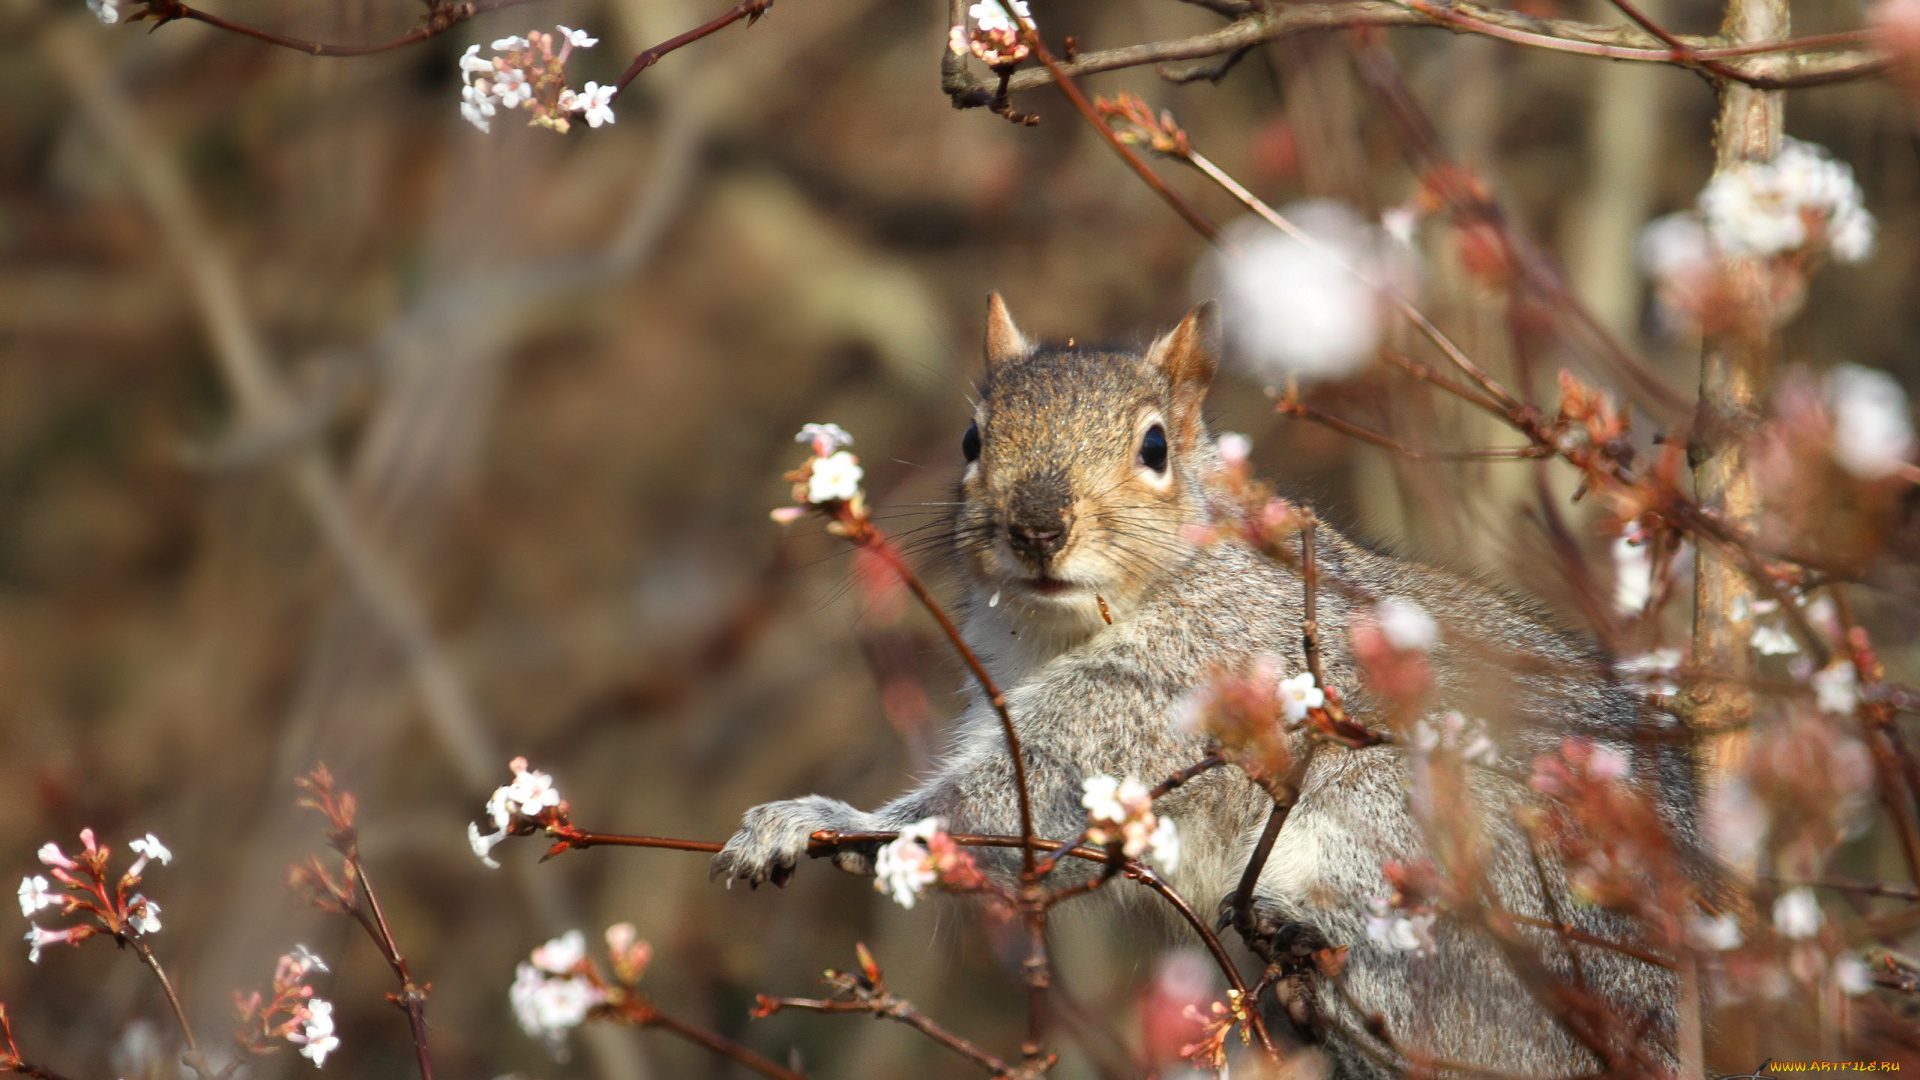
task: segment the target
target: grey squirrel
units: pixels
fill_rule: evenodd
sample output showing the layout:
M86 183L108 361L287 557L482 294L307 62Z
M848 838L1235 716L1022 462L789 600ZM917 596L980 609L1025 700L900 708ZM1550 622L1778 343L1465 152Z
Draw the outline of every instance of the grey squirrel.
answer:
M985 383L961 449L966 459L952 541L972 580L963 632L1003 690L1024 747L1037 834L1066 839L1087 825L1081 782L1096 773L1155 782L1202 758L1207 738L1173 721L1183 699L1215 673L1268 653L1303 672L1301 575L1235 539L1206 542L1193 529L1215 519L1218 452L1201 412L1216 369L1214 305L1203 304L1141 354L1033 345L1021 336L998 295L989 298ZM1343 994L1307 981L1275 1013L1328 1053L1339 1076L1387 1076L1369 1021L1383 1019L1397 1049L1478 1067L1544 1077L1594 1073L1602 1063L1548 1014L1486 933L1441 916L1431 949L1409 952L1368 937L1369 903L1392 893L1381 864L1422 860L1428 849L1408 804L1408 754L1395 744L1318 752L1260 876L1253 904L1266 945L1348 946ZM1570 901L1563 868L1536 857L1513 815L1535 797L1513 778L1531 757L1576 734L1616 748L1682 848L1696 842L1694 772L1683 744L1634 740L1640 704L1589 644L1550 625L1520 601L1468 577L1371 551L1323 527L1315 544L1321 568L1375 596L1411 599L1447 628L1429 655L1436 681L1428 706L1490 719L1507 769L1474 774L1490 889L1505 911L1539 920L1563 917L1584 933L1622 942L1643 940L1628 918ZM1004 736L989 703L977 692L957 724L949 754L917 789L870 813L819 795L755 806L712 864L712 876L785 883L816 831L885 832L938 814L954 832L1019 833ZM1160 799L1156 811L1177 821L1184 851L1170 882L1204 912L1233 893L1273 804L1267 792L1231 767L1206 773ZM1676 986L1671 972L1617 952L1579 945L1576 980L1628 1017L1658 1059L1671 1060ZM1358 722L1379 711L1347 647L1346 621L1363 606L1328 588L1318 598L1325 672ZM1526 931L1544 965L1565 979L1575 948L1546 930ZM844 870L871 874L872 851L845 850L833 857ZM983 865L1011 875L1007 859Z

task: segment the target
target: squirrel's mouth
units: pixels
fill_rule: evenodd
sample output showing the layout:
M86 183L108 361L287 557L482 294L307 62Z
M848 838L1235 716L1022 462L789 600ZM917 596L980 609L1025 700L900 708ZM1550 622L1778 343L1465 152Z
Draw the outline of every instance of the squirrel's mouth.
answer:
M1024 589L1043 596L1056 596L1079 589L1079 585L1073 582L1048 576L1044 574L1036 577L1020 579L1018 583Z

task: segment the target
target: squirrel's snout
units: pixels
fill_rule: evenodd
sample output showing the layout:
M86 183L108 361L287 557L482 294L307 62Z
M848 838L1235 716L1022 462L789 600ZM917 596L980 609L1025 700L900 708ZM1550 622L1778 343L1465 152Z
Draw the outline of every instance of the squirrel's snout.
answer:
M1038 569L1044 570L1065 545L1071 526L1071 487L1063 471L1056 471L1029 478L1016 489L1009 508L1007 527L1008 542L1014 553Z
M1050 528L1038 528L1024 524L1011 524L1008 529L1009 543L1016 553L1038 566L1044 567L1063 546L1066 533L1063 523L1056 519Z

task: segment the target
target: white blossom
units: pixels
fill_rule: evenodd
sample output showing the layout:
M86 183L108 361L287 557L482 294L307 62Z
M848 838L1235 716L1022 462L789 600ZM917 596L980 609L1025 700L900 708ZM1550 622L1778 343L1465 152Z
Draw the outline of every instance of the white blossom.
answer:
M509 995L513 1010L524 1031L531 1037L543 1040L556 1059L564 1058L566 1034L585 1021L590 1010L605 999L605 993L584 976L561 978L550 977L532 963L522 962L518 967Z
M1683 654L1678 648L1665 647L1643 654L1618 660L1615 665L1615 673L1639 684L1647 694L1662 696L1676 695L1680 688L1671 678L1683 663Z
M69 870L79 869L77 864L63 854L57 845L51 841L38 848L37 857L44 865Z
M1252 218L1229 228L1230 243L1215 251L1203 270L1204 290L1219 296L1230 355L1256 378L1279 385L1291 378L1336 378L1350 374L1373 355L1381 336L1380 301L1376 289L1353 271L1377 262L1376 250L1383 241L1358 213L1340 202L1316 201L1288 206L1284 213L1318 243L1311 245Z
M170 864L172 853L153 834L149 833L143 837L130 841L128 847L139 856L126 872L128 877L138 877L150 860L156 860L164 865Z
M1871 968L1857 956L1851 953L1844 953L1835 959L1833 974L1836 983L1842 991L1850 996L1858 996L1866 993L1873 989L1875 982Z
M301 1027L299 1031L289 1031L286 1037L289 1041L302 1046L298 1054L311 1060L317 1068L323 1066L326 1057L340 1046L339 1040L335 1034L335 1025L332 1014L333 1004L323 999L313 998L304 1003L300 1017Z
M1650 547L1644 543L1636 543L1625 535L1613 541L1612 552L1615 574L1614 604L1617 610L1625 614L1637 614L1644 611L1651 597L1653 588L1653 565Z
M1824 669L1814 674L1810 680L1815 691L1818 703L1822 711L1843 715L1852 713L1858 705L1857 678L1854 666L1850 661L1836 660Z
M1916 440L1905 391L1895 379L1885 372L1852 364L1841 364L1826 373L1825 394L1833 423L1833 457L1850 473L1864 480L1877 480L1893 475L1906 465L1914 450Z
M463 118L483 132L490 132L490 122L496 111L494 98L486 91L487 84L484 80L478 83L471 83L463 88L462 95L461 114Z
M19 902L24 915L30 916L44 908L62 903L60 895L52 891L49 882L44 876L24 877L18 891Z
M1733 867L1750 867L1757 858L1770 827L1770 816L1767 808L1744 779L1735 778L1716 786L1706 801L1704 830L1716 851Z
M1182 851L1181 842L1175 822L1169 817L1159 816L1157 824L1148 840L1145 852L1146 856L1156 867L1168 873L1177 871Z
M1799 652L1799 645L1784 626L1776 624L1759 624L1754 627L1750 640L1752 647L1762 655L1791 655Z
M1728 951L1739 947L1743 940L1737 915L1725 913L1715 917L1698 916L1688 920L1688 935L1697 947L1717 951Z
M89 9L104 25L111 26L117 25L121 19L117 6L116 0L87 0Z
M1416 650L1425 651L1431 649L1437 637L1437 624L1424 608L1412 601L1390 596L1375 607L1374 615L1379 628L1389 644L1396 650Z
M1608 746L1594 746L1586 767L1587 774L1595 779L1610 780L1625 780L1630 772L1631 762L1627 753L1619 749Z
M1863 205L1863 197L1850 166L1831 158L1823 147L1786 137L1777 156L1770 162L1742 162L1716 173L1698 199L1713 245L1727 255L1764 257L1800 250L1809 244L1808 218L1821 223L1821 235L1835 258L1845 262L1860 262L1871 252L1876 224Z
M493 84L492 91L499 99L500 105L507 109L514 109L532 98L532 88L523 69L517 68L510 68L501 72Z
M572 972L586 956L585 935L580 929L573 929L533 950L529 959L537 968L554 975L566 975Z
M1402 913L1394 911L1384 899L1375 898L1369 902L1372 912L1366 918L1369 939L1392 950L1421 955L1431 953L1436 947L1432 929L1437 916L1432 913Z
M288 967L296 980L303 979L312 971L328 972L330 969L322 958L312 952L303 944L296 944L294 951L283 956L282 960Z
M968 13L981 31L1009 31L1017 29L1012 15L1016 14L1022 18L1031 19L1028 4L1023 0L981 0L970 6Z
M891 895L902 908L911 909L920 895L938 881L938 873L925 842L946 826L943 818L930 817L902 828L897 838L880 848L875 861L875 890Z
M557 24L556 27L570 46L578 48L590 48L598 44L598 39L591 37L584 30L578 30Z
M855 444L853 436L835 423L807 423L796 435L794 442L811 445L817 457L829 457L835 450Z
M29 961L38 964L42 950L48 946L65 943L72 940L75 932L74 928L58 930L47 930L32 924L24 938L29 944L30 948Z
M1323 706L1325 702L1325 691L1316 686L1312 672L1303 672L1297 676L1280 680L1277 688L1285 719L1290 722L1296 722L1305 718L1309 710Z
M615 115L611 107L611 102L617 88L611 85L603 86L589 80L581 93L571 99L568 107L580 110L589 126L595 128L615 122Z
M482 834L476 824L468 823L468 838L472 851L486 867L497 869L500 865L491 855L491 850L510 835L510 829L502 828L490 834Z
M814 460L808 484L808 501L815 504L853 499L859 492L863 471L852 454L840 451L829 456Z
M1129 777L1122 780L1103 774L1084 779L1082 804L1088 813L1087 839L1096 846L1119 843L1125 857L1136 858L1149 851L1160 850L1163 858L1171 858L1172 865L1162 863L1170 871L1179 859L1179 838L1171 824L1160 820L1154 812L1151 789L1137 778Z
M474 74L485 74L490 75L496 70L492 61L479 55L481 48L480 44L471 44L458 61L464 83L472 86Z
M528 39L516 35L494 40L489 47L496 52L509 52L525 50L532 46Z
M162 928L160 918L161 910L159 904L137 893L127 904L128 923L138 932L144 935L159 932Z
M1794 939L1810 938L1818 933L1824 919L1821 909L1811 889L1803 887L1794 889L1780 896L1774 904L1773 917L1775 928L1783 936Z
M1638 260L1644 272L1654 281L1664 283L1683 282L1712 271L1714 258L1712 243L1705 224L1697 212L1684 211L1666 215L1649 222L1641 231L1637 245Z
M1223 432L1216 438L1216 447L1221 460L1229 466L1241 466L1248 460L1251 450L1251 439L1246 435L1235 432Z
M516 778L499 792L504 792L507 804L521 815L532 817L539 815L544 809L558 805L563 800L549 775L529 768L525 758L515 758L509 765ZM498 813L494 810L495 822L499 824ZM493 812L493 804L490 799L489 808Z

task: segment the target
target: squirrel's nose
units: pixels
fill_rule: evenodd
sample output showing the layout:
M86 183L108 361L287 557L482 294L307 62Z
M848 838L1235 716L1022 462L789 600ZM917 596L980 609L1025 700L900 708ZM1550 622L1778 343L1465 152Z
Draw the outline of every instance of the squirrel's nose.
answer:
M1008 529L1009 543L1016 553L1040 566L1044 566L1063 546L1066 533L1063 523L1057 519L1052 522L1037 526L1032 523L1013 522Z

